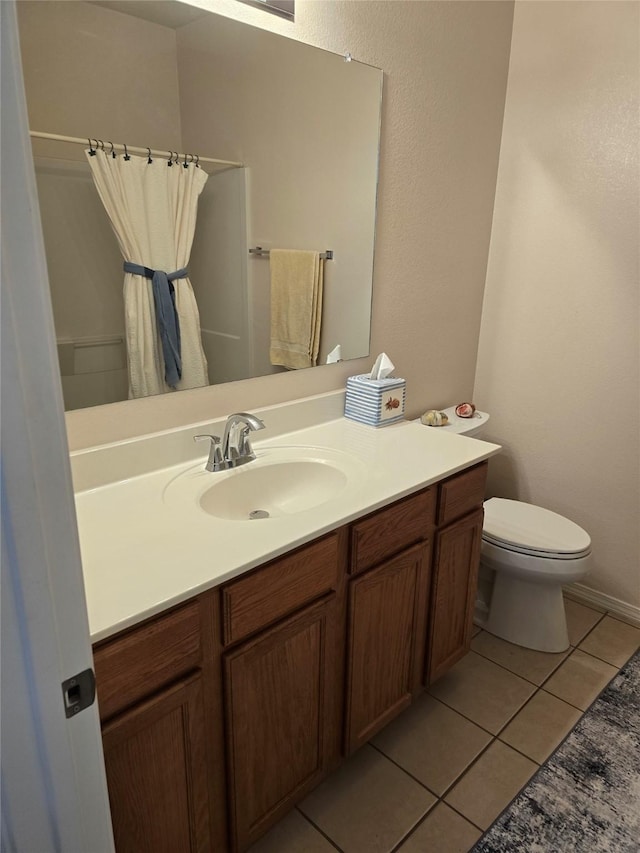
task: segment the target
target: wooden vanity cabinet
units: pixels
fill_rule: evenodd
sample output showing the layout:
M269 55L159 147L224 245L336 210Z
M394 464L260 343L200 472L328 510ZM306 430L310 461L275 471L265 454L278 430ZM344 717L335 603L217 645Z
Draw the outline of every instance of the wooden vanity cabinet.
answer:
M116 850L120 853L170 853L207 853L211 850L209 826L207 774L204 747L206 735L205 730L201 673L196 673L189 678L179 682L117 717L103 727L103 747Z
M209 613L208 598L203 596L94 647L94 658L106 773L117 853L204 853L213 849L218 838L224 838L224 815L218 815L216 831L210 810L210 795L213 777L210 765L211 727L208 723L202 665L208 637L201 624Z
M351 754L409 705L415 693L422 688L430 575L431 546L430 539L434 523L437 489L430 488L375 513L352 526L350 568L357 576L350 581L348 596L346 711L345 718L345 753Z
M109 794L117 853L220 853L244 851L340 764L343 755L355 751L408 705L425 684L437 679L469 650L479 560L487 463L483 463L388 506L93 647Z
M469 651L472 632L483 523L483 504L488 466L485 462L440 483L437 518L438 528L435 536L427 647L426 683L430 684L446 672Z
M223 656L226 742L231 845L233 850L245 850L339 763L339 740L343 634L339 625L338 595L344 575L344 531L320 540L222 588L225 640L230 646Z

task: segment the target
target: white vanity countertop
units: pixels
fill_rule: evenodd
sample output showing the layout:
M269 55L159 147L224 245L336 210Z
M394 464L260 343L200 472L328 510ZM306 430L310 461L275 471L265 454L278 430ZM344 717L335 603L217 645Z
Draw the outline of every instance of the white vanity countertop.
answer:
M247 521L223 520L205 513L194 500L182 500L175 484L178 477L207 485L218 475L204 471L205 454L201 458L75 493L91 640L99 641L372 511L499 453L498 445L445 432L413 422L401 422L379 430L340 418L259 442L260 433L254 434L253 446L258 456L271 448L286 445L302 445L345 454L354 459L360 475L332 500L305 511L276 518ZM233 472L240 474L254 462Z

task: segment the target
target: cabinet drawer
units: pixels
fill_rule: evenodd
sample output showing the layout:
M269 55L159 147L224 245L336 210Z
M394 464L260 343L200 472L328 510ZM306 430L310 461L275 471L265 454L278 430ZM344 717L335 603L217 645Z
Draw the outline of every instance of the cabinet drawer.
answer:
M223 643L228 645L261 629L327 592L336 588L338 568L338 534L333 534L300 549L223 588L222 593L223 621Z
M101 720L107 719L132 704L149 695L169 682L199 666L201 662L200 604L197 599L113 640L109 640L94 647L94 662Z
M351 552L350 569L351 573L358 573L378 564L399 551L426 538L429 534L434 523L436 500L436 487L432 487L417 494L401 500L389 507L375 513L352 526L351 535Z
M488 464L485 462L454 476L440 484L437 521L438 526L445 525L452 521L481 506L484 501Z

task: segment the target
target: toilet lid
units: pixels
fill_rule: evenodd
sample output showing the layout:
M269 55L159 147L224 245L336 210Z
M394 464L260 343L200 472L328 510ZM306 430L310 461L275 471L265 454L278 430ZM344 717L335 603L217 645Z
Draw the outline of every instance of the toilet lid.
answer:
M558 514L546 509L523 502L499 498L492 498L484 503L485 514L483 529L483 539L496 545L525 553L554 556L570 555L576 557L588 552L591 545L590 537L580 526Z

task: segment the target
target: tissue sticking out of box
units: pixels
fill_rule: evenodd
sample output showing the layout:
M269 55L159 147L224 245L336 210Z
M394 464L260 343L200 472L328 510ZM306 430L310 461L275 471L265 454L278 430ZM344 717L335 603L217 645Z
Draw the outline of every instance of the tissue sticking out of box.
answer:
M342 360L341 347L339 343L331 352L327 355L326 364L336 363Z
M394 370L394 366L386 354L382 353L377 358L371 372L349 377L347 381L345 404L345 417L375 427L386 426L404 419L406 384L404 379L388 375Z
M386 379L392 374L395 366L388 356L384 352L379 354L375 361L372 369L369 375L369 379L375 380Z

